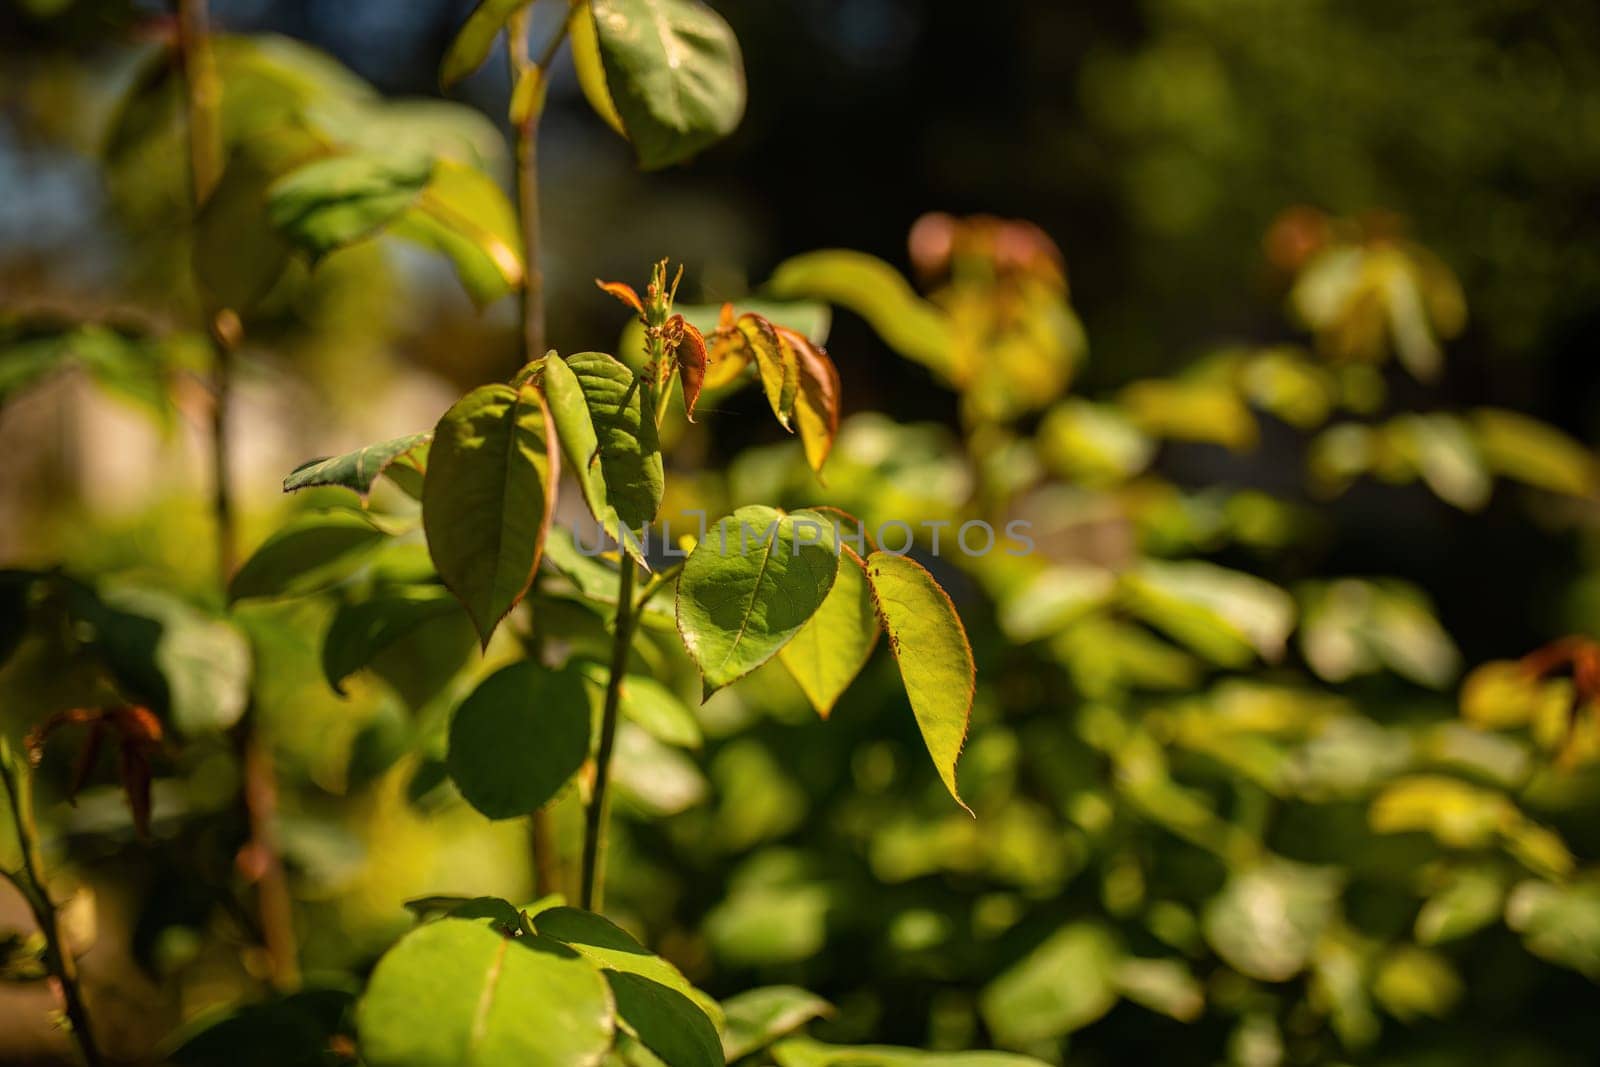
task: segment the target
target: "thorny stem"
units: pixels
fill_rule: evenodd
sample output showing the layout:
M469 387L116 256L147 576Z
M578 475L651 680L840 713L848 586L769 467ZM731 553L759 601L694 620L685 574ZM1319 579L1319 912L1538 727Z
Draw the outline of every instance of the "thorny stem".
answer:
M611 661L602 715L601 731L597 749L594 781L586 816L580 904L585 910L597 911L602 907L604 854L610 803L609 781L622 689L633 637L644 602L634 603L634 583L635 563L624 554L621 559L621 573Z
M277 789L270 751L255 731L252 710L247 710L237 732L244 766L243 800L251 839L244 852L256 877L260 926L273 984L281 988L291 987L299 981L291 899L275 832ZM189 159L196 213L202 207L220 179L223 164L220 125L221 85L209 39L209 14L206 0L178 0L178 50L184 78ZM220 309L211 314L207 326L213 353L214 378L211 432L212 487L219 574L224 585L233 572L238 555L231 490L229 438L234 350L242 333L239 318L231 309Z
M27 770L14 760L8 746L0 741L0 776L3 780L23 864L18 871L1 871L25 899L44 937L46 966L60 987L73 1037L88 1067L97 1067L104 1062L95 1042L88 1012L80 989L76 964L66 940L61 916L49 896L33 810L31 787Z

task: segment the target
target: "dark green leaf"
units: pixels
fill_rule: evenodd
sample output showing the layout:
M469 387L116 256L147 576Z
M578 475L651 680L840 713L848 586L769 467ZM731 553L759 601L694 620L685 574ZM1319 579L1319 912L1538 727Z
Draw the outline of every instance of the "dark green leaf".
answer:
M352 674L370 665L379 654L425 625L443 618L459 617L460 607L452 597L439 591L417 590L381 594L363 602L341 605L330 624L323 643L322 662L325 675L331 687L343 694L342 682Z
M582 674L573 666L554 671L531 661L521 661L490 675L457 709L450 725L448 763L450 775L468 802L491 819L525 816L551 799L589 757L591 707Z
M634 973L606 970L605 975L615 999L619 1022L671 1067L724 1067L725 1063L717 1030L700 1006L680 992Z
M200 1019L165 1061L185 1067L328 1067L330 1039L343 1031L343 1019L354 998L348 991L324 989L301 991L258 1003L234 1007Z
M300 516L270 536L237 571L228 585L229 602L250 598L301 596L329 587L346 577L388 538L359 512L329 511Z
M455 404L441 419L436 429L423 490L423 521L430 552L442 581L463 602L485 646L500 620L521 600L531 583L540 558L554 503L559 464L554 430L542 393L529 383L516 390L505 384L482 385Z

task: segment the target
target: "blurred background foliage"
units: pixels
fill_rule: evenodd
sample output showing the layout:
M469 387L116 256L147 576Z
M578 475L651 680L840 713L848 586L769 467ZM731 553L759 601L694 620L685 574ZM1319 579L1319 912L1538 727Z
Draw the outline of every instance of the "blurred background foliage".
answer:
M1539 676L1505 663L1571 632L1599 637L1593 343L1600 326L1600 13L1590 4L1146 0L1140 3L727 0L750 73L750 110L737 136L685 168L641 176L565 74L553 86L543 146L550 336L561 350L617 349L621 316L591 278L633 278L662 254L687 261L686 302L713 304L754 292L837 304L829 338L849 414L820 489L750 391L713 397L678 448L669 512L828 500L869 520L952 521L939 559L922 530L917 552L955 593L978 656L981 690L959 776L976 822L952 806L927 764L889 659L880 653L824 726L776 664L684 717L695 679L674 640L647 641L635 669L662 682L619 738L625 828L614 844L611 908L711 993L794 982L838 1005L818 1035L950 1049L998 1045L1073 1063L1585 1063L1600 957L1600 717L1566 660ZM253 700L280 764L282 823L307 974L351 982L410 920L400 901L426 893L528 895L525 830L473 814L442 778L443 730L453 704L515 651L508 633L479 661L464 616L434 607L431 570L416 534L373 534L286 599L242 597L232 616L249 650L218 630L199 426L205 416L182 149L147 84L163 6L113 0L25 0L0 7L0 513L0 560L72 574L25 605L36 625L0 675L8 731L123 688L104 620L131 613L213 664L253 659L254 676L167 663L171 717ZM474 306L443 257L391 240L294 265L247 323L235 487L252 547L288 513L347 501L278 491L299 461L425 427L463 389L515 369L513 301ZM238 762L226 741L198 731L159 759L150 844L139 842L106 765L69 807L70 753L52 750L42 770L57 858L75 880L91 995L109 1045L139 1055L200 1010L250 994L263 970L238 899ZM435 104L438 59L469 5L441 0L215 0L219 28L304 41L350 69L311 63L286 40L294 68L364 101L359 133L437 137L504 180L505 143L493 120ZM331 666L323 632L383 597L418 600L416 623L356 673ZM16 1060L62 1054L37 985L0 990L1 1047ZM604 655L603 623L555 583L530 613L573 655ZM1033 522L1034 555L950 555L955 526L972 517ZM507 74L499 58L451 94L486 116L503 114ZM578 804L556 810L568 855L576 852ZM373 512L405 518L407 498L385 490ZM247 274L258 249L217 252Z

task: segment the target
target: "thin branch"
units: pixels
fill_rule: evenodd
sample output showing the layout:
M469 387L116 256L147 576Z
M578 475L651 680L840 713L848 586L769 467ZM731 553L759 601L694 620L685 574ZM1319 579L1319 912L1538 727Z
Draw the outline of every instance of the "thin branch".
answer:
M237 729L237 740L244 771L243 802L251 836L244 853L255 876L262 940L267 953L272 983L279 988L291 988L299 982L291 897L275 832L277 787L271 753L255 729L254 708L247 710ZM184 78L188 141L195 210L199 212L222 175L221 111L222 88L210 44L209 13L206 0L178 0L178 44ZM225 586L237 563L237 536L231 484L230 425L235 350L242 336L242 324L233 309L208 310L207 330L213 351L213 406L211 432L212 500L220 581Z
M603 891L605 841L608 829L610 802L610 773L620 706L621 689L626 672L631 643L644 602L634 603L634 583L635 563L624 555L621 561L621 574L611 662L603 710L600 738L597 749L594 783L586 816L580 903L585 910L597 911L602 907Z
M73 1037L88 1067L99 1067L104 1062L96 1044L87 1008L82 996L76 965L66 938L60 913L49 896L32 802L30 775L4 742L0 740L0 770L23 863L17 872L3 872L26 900L45 939L46 966L60 988Z

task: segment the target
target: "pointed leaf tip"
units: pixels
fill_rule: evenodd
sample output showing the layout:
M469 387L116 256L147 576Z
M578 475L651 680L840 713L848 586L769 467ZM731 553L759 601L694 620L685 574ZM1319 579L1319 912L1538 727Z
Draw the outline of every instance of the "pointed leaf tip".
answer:
M975 689L975 664L964 627L950 599L928 571L910 558L879 550L866 559L866 570L876 609L897 662L910 705L941 780L957 803L970 814L974 813L960 797L957 787L956 765L966 739Z

